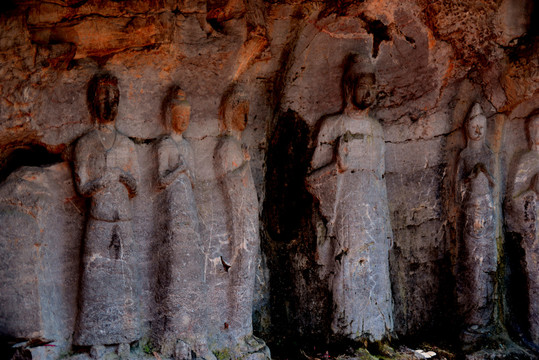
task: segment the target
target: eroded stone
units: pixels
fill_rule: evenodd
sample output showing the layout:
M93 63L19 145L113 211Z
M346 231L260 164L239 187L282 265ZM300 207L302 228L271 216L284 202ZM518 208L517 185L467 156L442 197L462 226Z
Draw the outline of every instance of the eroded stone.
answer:
M306 180L308 189L318 201L320 212L326 221L327 234L331 242L332 257L328 266L334 270L330 285L333 298L333 310L331 328L334 334L355 340L363 339L379 340L389 335L393 328L393 317L388 258L393 239L390 222L385 181L385 147L381 126L376 120L369 117L368 111L376 95L373 87L375 79L372 70L362 63L357 55L351 57L348 67L343 76L346 106L343 114L323 119L311 163L313 171Z

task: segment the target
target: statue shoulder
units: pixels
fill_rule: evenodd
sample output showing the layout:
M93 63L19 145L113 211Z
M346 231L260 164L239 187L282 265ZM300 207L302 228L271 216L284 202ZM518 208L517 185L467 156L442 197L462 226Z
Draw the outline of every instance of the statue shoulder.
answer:
M370 135L376 137L383 137L383 129L381 123L377 119L370 117L366 116L362 116L358 118L348 117L344 126L345 130L353 134L361 134Z
M174 146L175 148L176 144L175 141L172 139L170 135L164 135L160 137L159 137L156 143L156 146L159 148L163 148L170 147Z
M116 137L116 139L114 147L118 148L129 149L129 151L135 151L135 144L133 140L127 136L119 132L117 132Z
M322 120L319 130L318 135L318 143L327 143L332 141L336 138L340 136L344 132L343 127L343 122L346 121L342 118L347 116L345 115L333 115Z
M539 173L539 153L532 151L527 151L519 156L516 161L516 165L515 165L512 178L509 182L509 190L513 197L518 197L524 193L529 187L534 176Z
M95 129L93 129L88 132L84 134L79 138L78 143L82 144L86 144L90 142L97 141L99 140L98 135L98 131Z
M462 163L466 161L472 154L470 148L468 147L464 147L466 148L461 149L459 153L458 154L458 160Z
M178 144L184 151L188 152L192 152L192 147L189 140L182 138L181 142Z
M98 144L99 143L99 139L97 133L98 132L94 129L83 135L77 140L75 147L75 155L82 155L81 152L86 152L90 150L94 150L97 143Z
M216 160L217 160L223 174L231 171L242 166L246 160L242 146L242 145L238 140L228 136L224 136L226 137L221 138L217 147Z
M381 121L378 119L373 117L369 117L369 122L374 135L381 135L383 138L383 127Z
M117 135L117 141L121 142L125 144L134 144L133 140L126 135L118 131L117 132L116 137Z
M234 138L230 136L224 136L219 140L218 147L219 151L223 154L228 154L241 153L242 149L242 145L241 142Z
M194 155L193 150L190 143L187 139L183 138L177 144L178 151L179 151L181 155L190 161L192 161Z

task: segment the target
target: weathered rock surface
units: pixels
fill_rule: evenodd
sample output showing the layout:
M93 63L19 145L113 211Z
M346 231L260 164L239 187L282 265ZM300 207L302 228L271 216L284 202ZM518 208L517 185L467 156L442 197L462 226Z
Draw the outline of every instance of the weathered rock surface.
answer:
M1 334L23 338L41 338L60 342L68 340L72 334L77 314L77 296L79 280L80 240L83 230L85 208L84 203L75 193L69 164L62 163L45 168L33 167L24 167L11 174L4 182L0 190L1 222L1 242L3 258L1 270L0 293L1 303L0 328Z
M346 56L353 52L372 59L379 93L369 115L379 121L385 144L385 183L393 243L389 259L394 334L402 338L456 339L464 324L454 316L458 309L460 223L463 205L453 200L458 155L466 146L463 124L474 103L480 103L486 118L485 137L494 158L491 172L497 186L491 189L496 249L488 254L488 263L498 265L489 302L499 326L487 332L486 338L508 330L513 339L527 346L538 345L532 308L539 300L525 278L536 269L535 258L525 254L513 225L523 222L522 214L533 215L529 206L511 221L510 191L516 165L528 148L526 123L539 107L539 56L537 36L537 6L532 0L472 1L407 1L379 0L351 1L169 0L112 2L99 0L37 2L12 0L0 6L0 248L0 334L26 338L43 337L70 346L76 321L85 221L89 208L78 194L72 176L75 142L95 127L87 103L88 81L97 73L108 72L117 77L120 94L116 130L132 143L140 168L138 192L130 201L133 238L134 284L141 344L153 336L161 305L163 251L190 252L198 242L204 259L202 290L206 295L209 348L220 356L269 356L265 347L250 335L249 311L254 300L255 333L271 344L325 343L331 334L332 298L327 285L333 277L331 242L326 240L330 230L305 182L316 145L317 121L343 111L341 79ZM193 156L192 204L187 208L198 211L199 233L186 248L176 249L164 243L165 195L158 185L156 145L167 131L163 126L165 97L174 86L182 88L190 105L190 125L182 135L191 145ZM243 85L249 105L246 128L242 131L240 153L249 155L245 173L232 175L248 184L248 203L240 203L224 191L215 154L223 140L218 122L221 103L231 84ZM231 263L235 250L251 259L242 265ZM240 291L250 300L229 312ZM249 273L236 274L239 282L230 280L236 268L248 268ZM229 236L239 232L248 237L245 243ZM241 219L251 227L240 230L233 228ZM249 209L248 215L233 212L238 208Z

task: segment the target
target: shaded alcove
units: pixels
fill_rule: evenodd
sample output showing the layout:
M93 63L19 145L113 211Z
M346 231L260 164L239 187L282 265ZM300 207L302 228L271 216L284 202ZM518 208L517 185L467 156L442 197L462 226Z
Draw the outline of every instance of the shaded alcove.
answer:
M50 152L43 146L35 144L24 145L15 147L5 158L0 161L0 182L2 182L13 172L23 166L45 166L55 164L63 161L61 154L55 154Z
M263 221L268 237L263 243L263 250L267 256L271 279L271 308L272 338L269 340L274 354L291 356L299 350L298 344L305 348L326 343L329 329L328 316L331 306L331 298L324 280L320 278L317 270L316 231L313 225L313 198L307 191L304 183L309 167L312 151L309 145L313 135L312 131L302 119L293 110L280 115L275 128L269 137L269 145L267 154L266 191L263 214Z

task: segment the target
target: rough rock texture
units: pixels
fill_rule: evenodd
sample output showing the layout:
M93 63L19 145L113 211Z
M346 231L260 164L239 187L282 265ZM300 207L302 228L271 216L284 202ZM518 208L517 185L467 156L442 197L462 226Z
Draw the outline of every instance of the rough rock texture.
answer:
M1 243L3 258L1 270L0 294L1 300L0 327L2 335L33 338L54 339L60 342L68 340L71 336L77 314L77 296L79 279L80 241L72 241L82 236L85 210L84 204L75 193L69 164L61 163L47 168L24 167L11 174L4 182L0 191L1 221Z
M527 280L536 266L520 241L522 231L509 227L534 218L530 206L514 221L510 195L516 165L528 148L526 123L539 106L539 57L537 7L532 0L451 1L339 0L334 1L188 0L155 0L151 1L57 0L42 2L30 0L4 2L0 8L0 191L1 195L0 258L0 333L6 336L50 339L69 348L76 323L84 232L89 208L71 180L76 141L95 127L87 102L88 83L95 74L108 72L117 77L120 96L115 129L132 142L140 168L138 192L131 200L134 268L133 281L137 304L140 344L154 338L156 321L161 315L163 251L185 251L166 245L167 194L158 185L159 164L156 147L165 133L166 99L173 88L181 87L190 105L190 124L181 136L189 142L193 153L193 195L198 215L199 241L202 247L210 348L218 358L268 356L263 344L250 335L251 323L243 321L236 335L228 310L241 290L254 304L254 332L277 349L283 344L324 343L330 338L333 308L329 282L334 273L318 250L329 229L305 181L316 144L317 125L323 117L339 114L343 109L341 78L348 53L356 53L373 62L378 95L369 115L379 121L385 142L385 181L393 241L389 257L394 335L403 338L457 341L465 324L453 315L460 311L459 295L463 205L454 200L459 155L467 144L463 125L475 102L480 104L486 117L485 140L492 152L492 202L496 251L489 252L489 264L497 267L491 286L495 326L485 334L488 341L501 342L506 331L523 346L537 347L535 305L539 302ZM234 146L245 162L245 173L232 175L247 182L248 204L232 201L215 156L223 141L219 120L224 100L234 84L241 84L249 104L247 126ZM231 263L237 238L228 236L242 231L247 236L245 254L249 273L239 274L237 284L232 279L237 264ZM236 230L237 221L251 219L250 229ZM244 320L250 303L235 308ZM246 217L233 211L250 208Z

